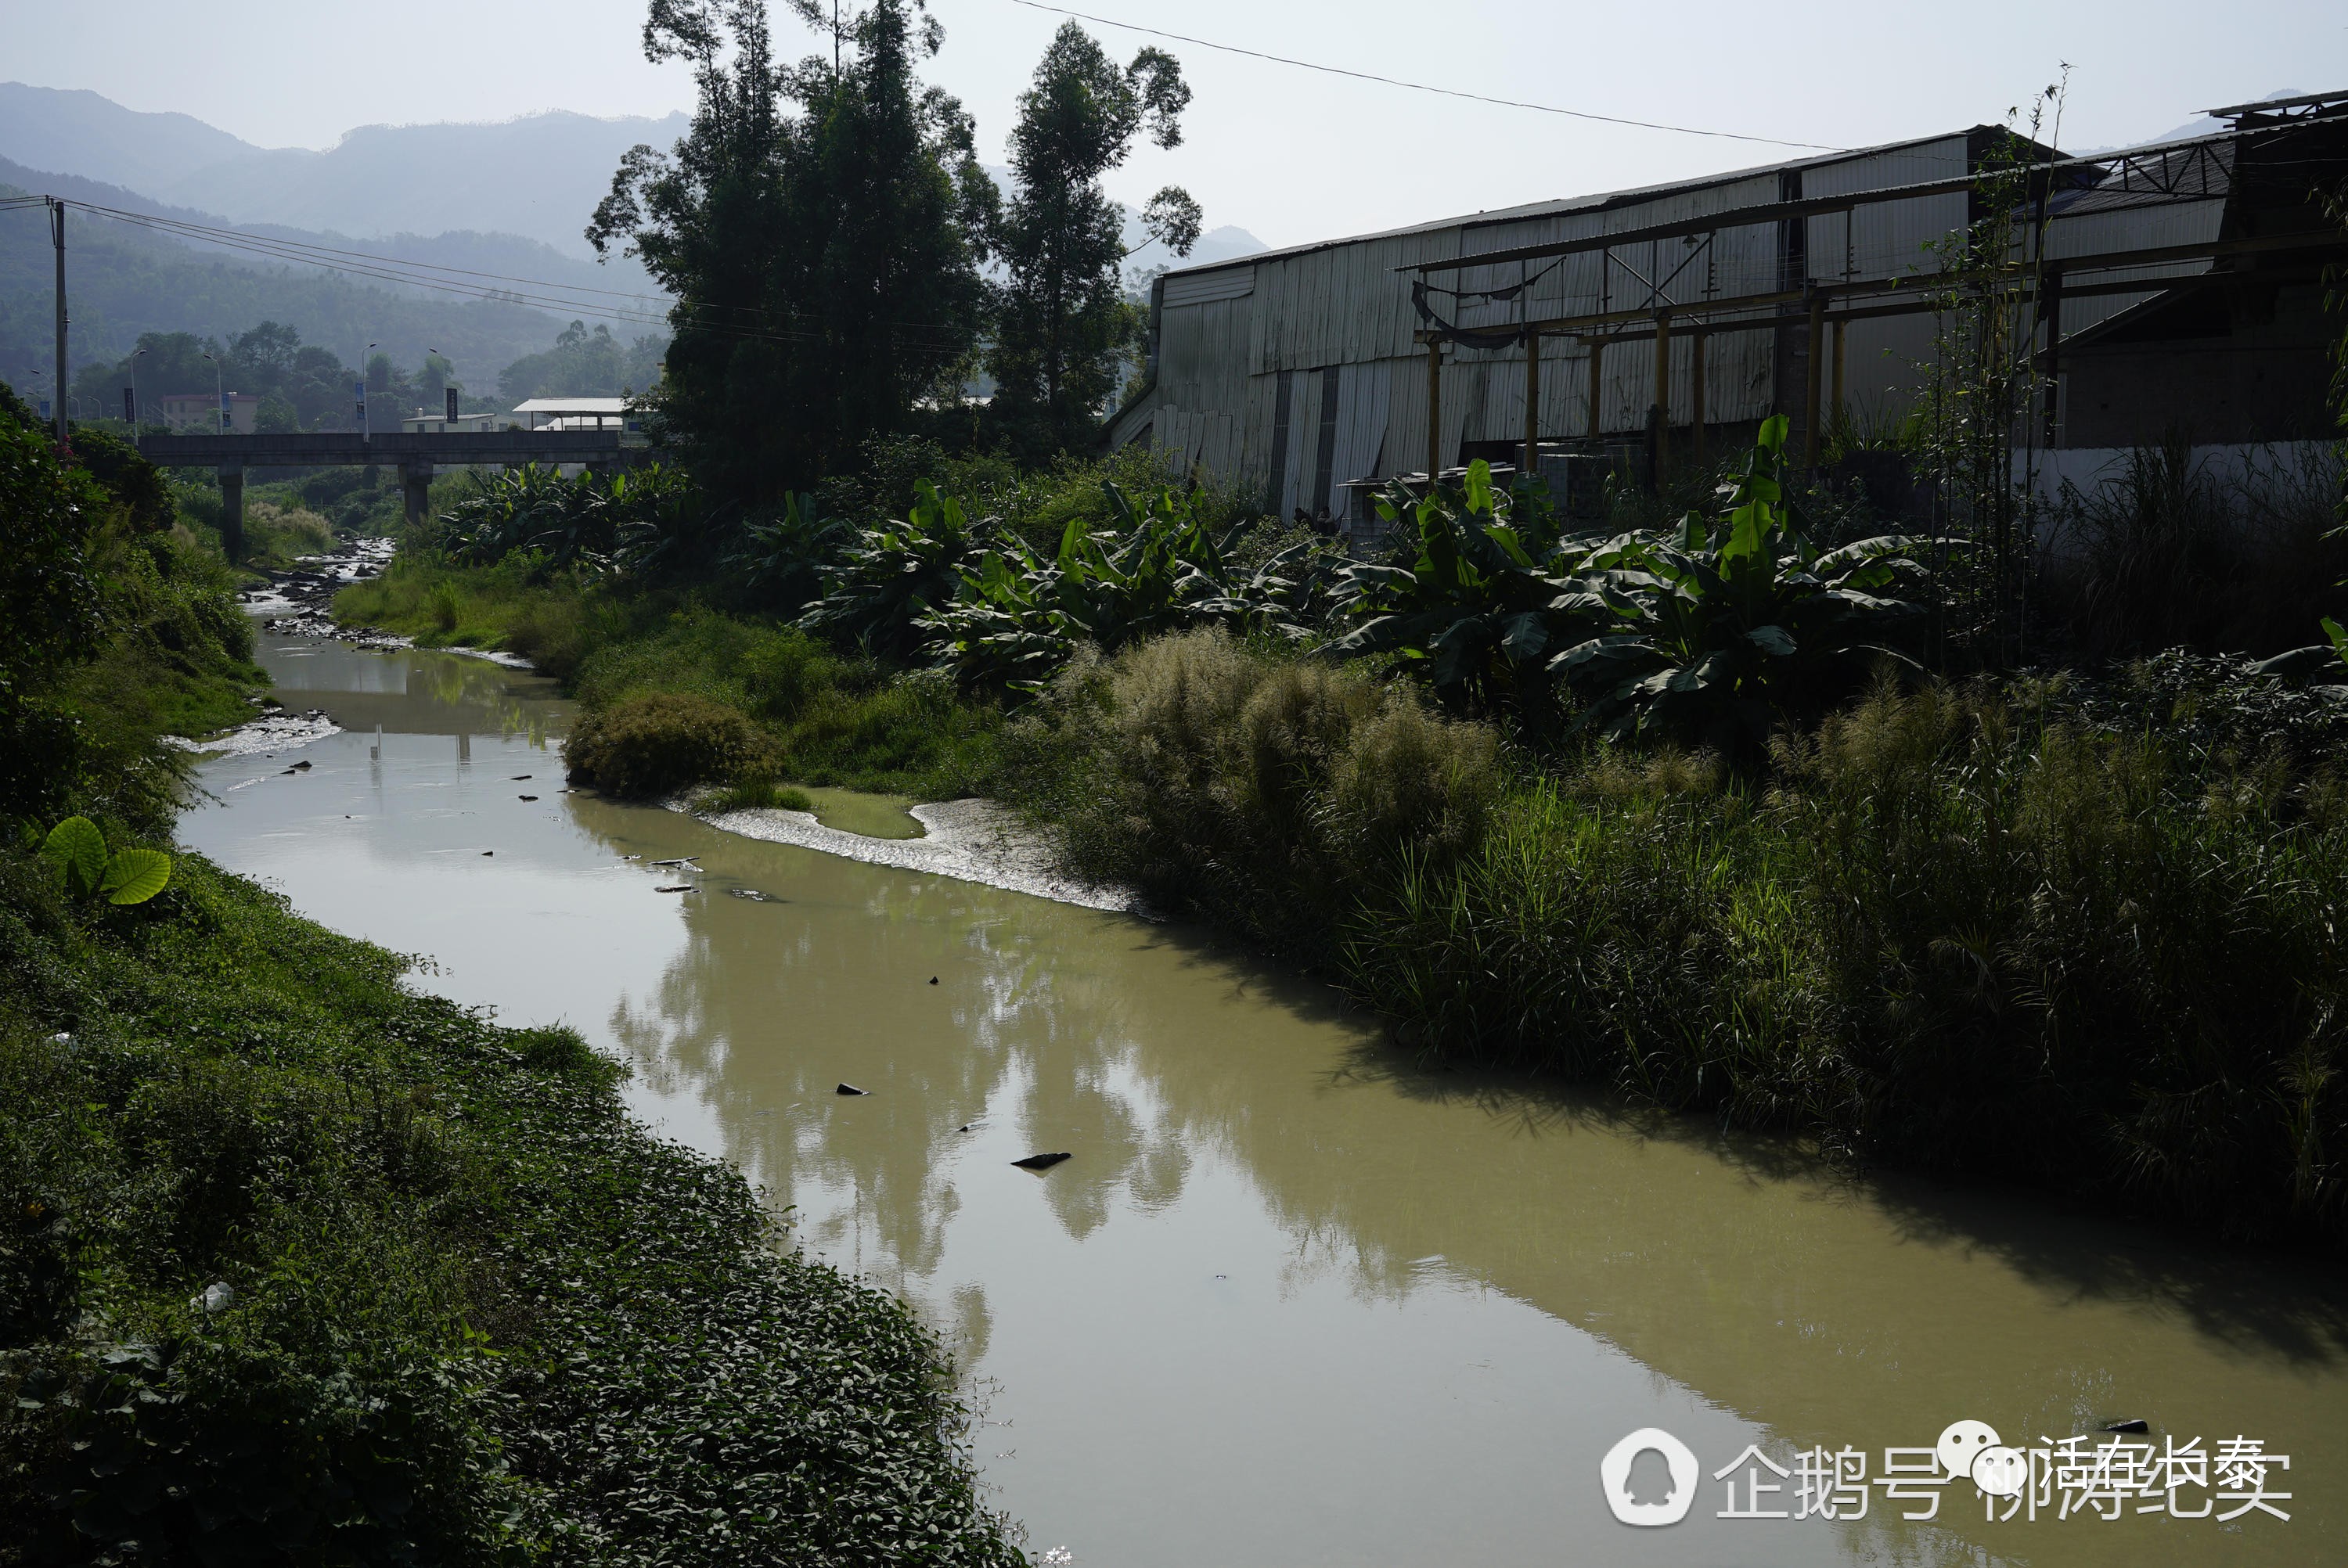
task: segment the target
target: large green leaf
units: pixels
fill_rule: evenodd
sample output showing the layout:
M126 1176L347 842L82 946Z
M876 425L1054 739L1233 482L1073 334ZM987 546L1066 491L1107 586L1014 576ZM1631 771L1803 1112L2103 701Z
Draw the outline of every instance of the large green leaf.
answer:
M108 864L100 887L112 905L126 906L146 902L160 894L169 883L172 858L163 852L141 848L129 848L116 854Z
M103 835L88 818L77 815L64 819L51 830L39 852L63 873L71 890L85 897L96 891L106 871L108 860Z

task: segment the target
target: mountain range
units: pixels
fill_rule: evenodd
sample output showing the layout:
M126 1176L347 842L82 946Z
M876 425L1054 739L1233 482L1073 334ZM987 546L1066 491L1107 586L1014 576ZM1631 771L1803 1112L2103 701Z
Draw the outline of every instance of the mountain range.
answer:
M410 364L429 346L450 356L471 383L487 385L510 359L545 347L576 312L539 299L526 279L564 289L650 293L652 284L633 261L595 261L582 232L623 151L640 143L666 147L688 128L685 115L608 118L557 110L498 123L359 127L325 150L261 148L188 115L132 110L97 93L0 82L0 187L61 196L148 218L496 276L472 280L523 297L474 302L370 276L357 255L338 271L257 256L240 246L75 213L68 234L73 361L120 358L143 331L185 331L224 337L266 318L287 322L349 358L370 339ZM36 210L0 215L0 376L24 386L47 364L50 307L46 231ZM1265 249L1246 231L1225 225L1203 234L1189 261L1220 261ZM1128 211L1129 266L1138 270L1182 263L1146 239ZM623 335L659 329L613 323Z

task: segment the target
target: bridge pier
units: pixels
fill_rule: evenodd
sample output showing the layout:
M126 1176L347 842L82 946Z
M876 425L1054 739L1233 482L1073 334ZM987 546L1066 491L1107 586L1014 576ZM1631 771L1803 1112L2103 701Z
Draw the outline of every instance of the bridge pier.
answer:
M428 489L435 474L434 465L427 461L411 461L402 466L400 472L404 495L406 521L413 528L425 522L428 509Z
M222 463L216 469L223 504L221 529L223 553L231 562L241 561L244 556L244 467L242 464Z

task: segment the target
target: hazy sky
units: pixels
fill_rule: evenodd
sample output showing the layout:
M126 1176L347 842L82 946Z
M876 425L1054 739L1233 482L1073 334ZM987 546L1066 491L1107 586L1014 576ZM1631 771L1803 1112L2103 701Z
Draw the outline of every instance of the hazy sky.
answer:
M1742 0L1612 3L1195 0L1078 0L1095 15L1359 70L1601 113L1850 147L1992 121L2074 67L2062 142L2079 148L2157 136L2206 108L2291 90L2348 88L2348 10L2333 0L1987 0L1954 10L1853 0L1774 8ZM646 64L638 44L644 0L414 0L388 5L324 5L315 0L0 2L1 74L40 86L91 88L136 109L184 111L261 145L326 147L355 125L504 118L541 108L649 116L691 107L691 80L683 67ZM1111 179L1113 193L1137 202L1165 182L1184 183L1204 206L1209 225L1237 224L1278 245L1774 161L1797 149L1616 127L1431 97L1169 43L1197 92L1179 149L1145 149ZM985 158L999 162L1014 101L1059 17L1005 0L932 0L947 41L928 72L973 110ZM1116 27L1091 29L1121 59L1148 39Z

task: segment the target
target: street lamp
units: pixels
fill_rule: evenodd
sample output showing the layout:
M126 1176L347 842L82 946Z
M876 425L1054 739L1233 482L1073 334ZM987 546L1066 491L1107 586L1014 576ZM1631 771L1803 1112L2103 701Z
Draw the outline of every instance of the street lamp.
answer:
M133 397L132 438L136 440L139 425L139 415L141 411L138 394L137 360L149 352L144 348L139 348L130 358L130 372Z
M371 443L371 421L366 401L367 357L378 344L371 341L360 357L356 391L359 413L362 422L362 443Z
M219 415L220 434L228 434L227 399L224 390L224 382L220 361L208 352L200 356L215 364L217 405Z

